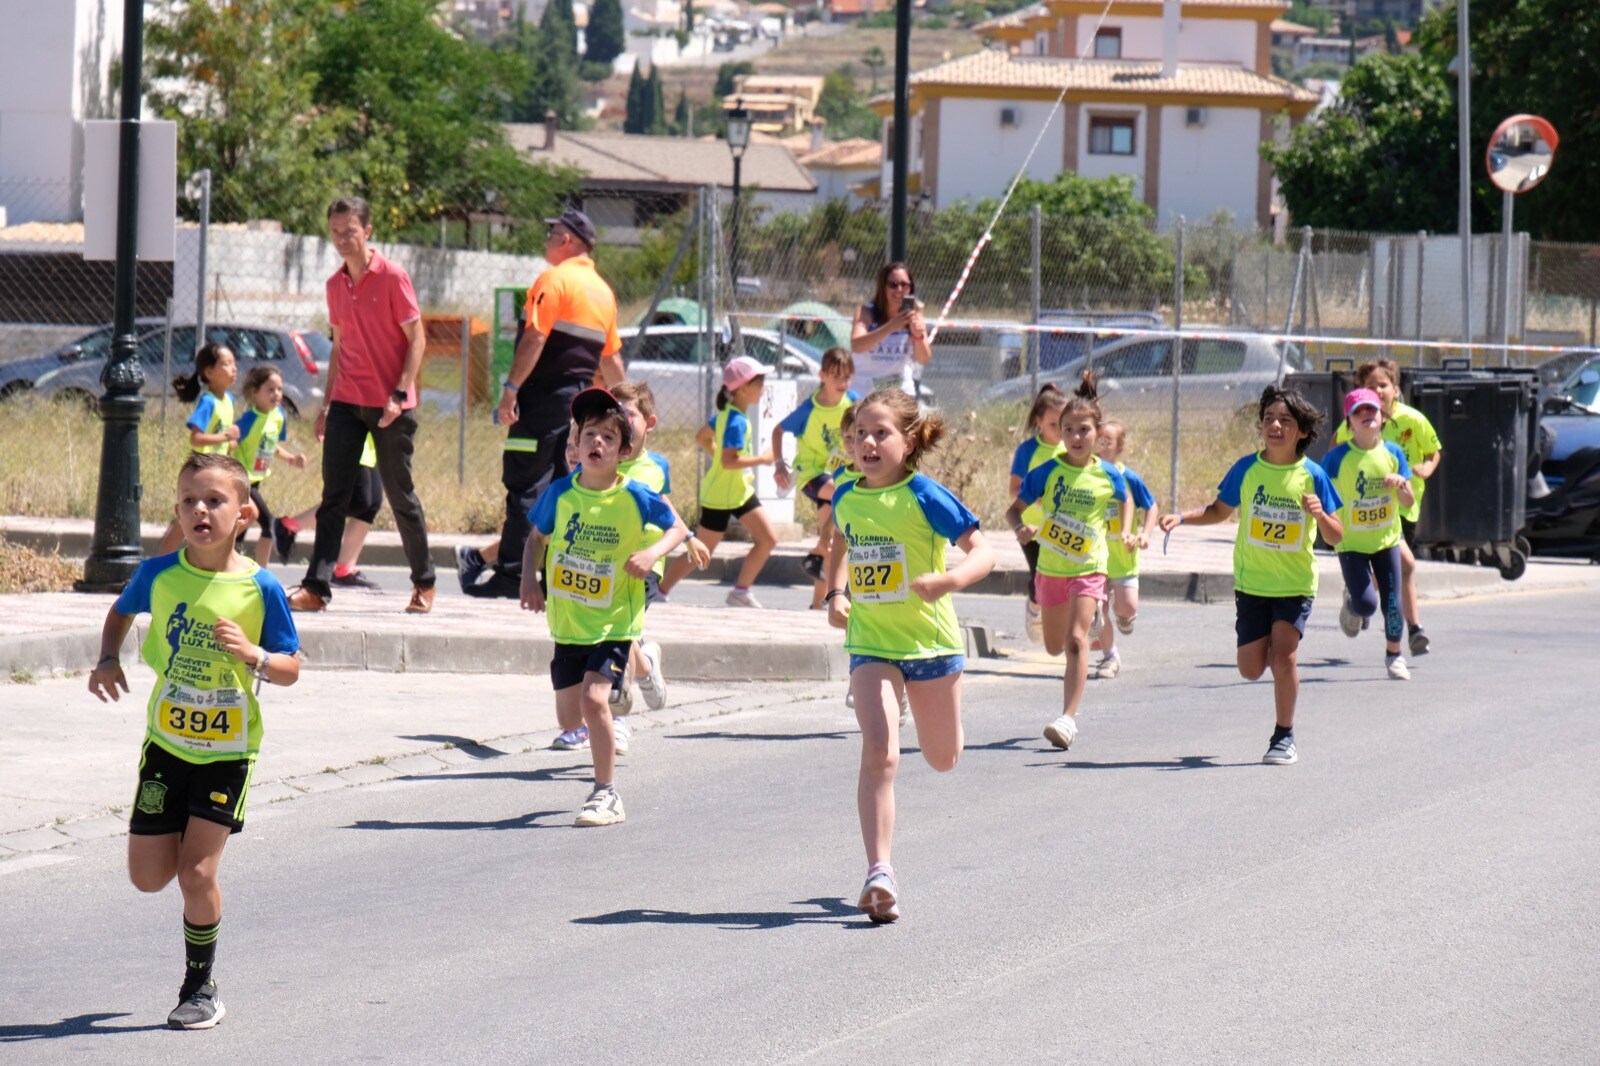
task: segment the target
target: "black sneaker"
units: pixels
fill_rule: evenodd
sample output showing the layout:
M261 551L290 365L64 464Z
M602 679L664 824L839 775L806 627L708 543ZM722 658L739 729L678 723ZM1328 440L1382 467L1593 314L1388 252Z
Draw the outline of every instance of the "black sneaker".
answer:
M463 588L464 593L469 596L479 598L506 598L515 600L520 599L520 580L496 569L488 579Z
M1410 630L1408 641L1410 653L1414 658L1427 654L1431 641L1420 626Z
M281 518L274 517L272 524L272 537L275 553L280 564L287 565L291 562L291 555L297 534L288 529Z
M185 989L180 991L180 1002L168 1016L169 1028L181 1030L211 1029L225 1017L226 1009L220 1000L216 981L208 978L203 984L192 990Z
M471 587L476 584L488 564L478 549L465 545L458 545L455 552L458 581L463 592L470 594Z
M330 584L335 587L346 588L356 588L374 591L381 591L381 587L377 582L367 578L358 570L354 570L342 576L335 574L330 580Z
M824 557L815 553L808 553L801 562L802 570L811 581L818 582L823 580Z

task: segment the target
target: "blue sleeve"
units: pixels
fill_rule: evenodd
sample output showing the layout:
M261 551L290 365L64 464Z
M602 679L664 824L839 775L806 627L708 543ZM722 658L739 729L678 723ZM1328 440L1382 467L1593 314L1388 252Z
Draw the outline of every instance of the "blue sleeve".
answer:
M1125 470L1124 476L1128 486L1130 496L1135 507L1148 511L1155 510L1157 506L1157 501L1141 476L1131 470Z
M625 487L638 505L642 521L649 526L654 526L664 531L672 528L676 520L675 513L669 504L658 494L644 485L635 481L629 480Z
M729 415L721 444L722 448L744 449L749 430L749 421L742 412L735 410Z
M259 416L253 405L240 417L235 421L239 429L241 441L250 432Z
M217 404L216 397L210 391L204 391L198 401L195 408L185 425L203 432L207 432Z
M831 500L832 505L831 520L842 533L843 529L838 520L839 509L838 505L844 494L852 490L858 482L852 481L838 486ZM836 478L844 473L848 467L841 466L836 473Z
M259 643L268 652L283 654L295 654L300 648L297 631L283 588L276 578L264 569L260 569L254 578L263 600L263 618Z
M1037 501L1043 494L1047 485L1053 469L1053 464L1047 463L1036 468L1024 475L1023 482L1018 491L1018 497L1026 504L1031 504Z
M661 469L663 473L663 486L660 491L663 496L670 494L672 490L671 479L671 467L670 460L665 456L659 453L650 452L649 454Z
M1343 462L1350 451L1348 443L1341 443L1329 450L1324 456L1320 464L1324 472L1330 480L1337 480Z
M1403 450L1393 442L1385 441L1384 445L1395 459L1398 465L1397 473L1410 480L1414 475L1408 460Z
M813 399L808 397L804 402L779 423L781 430L797 437L803 434L814 407Z
M1101 468L1110 480L1114 499L1127 501L1130 495L1127 481L1122 472L1113 464L1100 460Z
M1010 471L1011 475L1021 478L1027 478L1032 460L1038 446L1037 438L1031 437L1019 445L1015 451Z
M560 496L570 489L574 478L578 476L576 472L551 484L538 498L528 514L528 520L541 534L548 537L553 533L556 517L556 509Z
M128 617L150 612L151 608L151 593L154 581L161 573L178 564L178 552L145 560L138 567L128 584L113 605L118 614Z
M953 543L980 524L977 517L946 488L926 475L917 474L912 480L908 488L917 500L927 521L936 533Z
M847 390L845 396L847 401L853 405L854 404L859 403L862 398L860 394L853 390Z
M1256 462L1256 457L1253 453L1238 460L1225 476L1219 485L1217 499L1225 505L1237 509L1240 505L1242 484L1246 474Z
M1330 515L1336 515L1344 503L1325 470L1315 462L1308 459L1304 463L1312 476L1315 493L1319 498L1325 512Z

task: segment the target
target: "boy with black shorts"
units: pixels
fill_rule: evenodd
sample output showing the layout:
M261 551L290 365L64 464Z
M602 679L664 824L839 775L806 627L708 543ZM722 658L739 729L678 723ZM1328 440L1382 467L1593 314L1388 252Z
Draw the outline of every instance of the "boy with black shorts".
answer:
M856 367L850 350L835 346L824 353L819 370L819 388L772 429L771 451L775 459L774 477L779 488L787 490L796 485L817 508L818 543L802 562L802 569L814 584L812 609L822 609L826 587L823 581L826 548L831 532L831 502L836 487L830 472L843 461L841 422L845 414L861 397L848 389ZM793 471L783 459L782 438L786 432L795 435L797 444Z
M178 1005L167 1018L172 1029L210 1029L226 1015L212 972L221 917L219 863L228 836L242 830L250 781L263 730L253 684L293 685L300 673L298 637L283 588L268 572L236 551L235 540L255 519L247 472L237 460L222 454L196 453L179 470L176 516L186 547L143 562L108 613L103 629L100 660L89 677L88 689L103 702L129 690L119 652L137 614L149 613L152 619L140 653L158 676L150 698L129 840L129 877L140 891L158 892L177 877L183 897L186 968Z
M532 528L525 548L519 599L524 609L547 613L555 645L550 669L559 726L566 733L586 725L594 768L594 787L575 823L579 828L616 824L626 820L623 806L614 786L616 741L609 703L610 690L627 668L633 644L640 637L647 593L645 581L657 561L686 540L687 529L660 494L618 472L619 463L632 456L635 444L628 416L611 392L592 387L573 400L572 417L578 428L578 470L551 484L528 513Z

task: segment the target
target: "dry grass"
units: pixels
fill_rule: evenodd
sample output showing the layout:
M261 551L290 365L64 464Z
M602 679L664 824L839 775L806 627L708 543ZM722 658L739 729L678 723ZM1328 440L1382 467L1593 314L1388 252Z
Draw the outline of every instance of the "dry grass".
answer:
M76 408L22 402L8 405L0 422L0 514L80 518L93 518L99 459L100 427L96 416ZM458 422L451 417L425 418L418 440L415 477L431 530L491 534L499 530L505 502L499 476L504 431L476 414L467 423L465 479L458 478ZM1020 405L947 413L952 433L925 465L928 473L949 486L991 528L1003 528L1011 455L1023 434ZM1180 505L1206 503L1229 463L1251 448L1253 427L1225 414L1185 413L1179 467ZM160 523L171 517L171 480L187 451L187 434L176 418L166 424L147 420L141 432L141 468L146 488L140 505L144 521ZM1170 424L1164 416L1128 419L1127 464L1142 473L1164 505L1170 505ZM279 463L266 485L265 498L277 514L291 514L316 505L320 491L320 474L307 423L291 425L291 446L307 451L312 460L304 471ZM648 447L667 456L673 467L675 504L691 525L699 513L695 500L699 468L690 430L670 430L651 435ZM802 522L812 519L810 505L801 500L796 513ZM378 529L393 528L387 507L378 519Z
M12 543L0 535L0 594L69 591L82 575L81 566L61 558L58 553L42 554Z

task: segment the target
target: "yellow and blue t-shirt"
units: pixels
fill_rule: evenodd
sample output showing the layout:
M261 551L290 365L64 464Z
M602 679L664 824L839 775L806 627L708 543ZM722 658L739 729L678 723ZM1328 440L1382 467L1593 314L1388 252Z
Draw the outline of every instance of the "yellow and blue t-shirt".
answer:
M1412 470L1410 477L1415 497L1413 507L1401 511L1401 518L1410 523L1419 520L1426 480L1415 474L1415 467L1427 458L1441 450L1441 442L1433 425L1420 411L1396 400L1391 415L1386 418L1382 427L1382 440L1400 445ZM1347 421L1340 424L1335 434L1335 444L1341 444L1352 440L1352 434Z
M1129 549L1122 541L1125 514L1128 529L1136 533L1139 529L1137 512L1141 510L1148 512L1156 509L1156 500L1141 476L1117 462L1116 468L1123 476L1127 485L1129 501L1112 500L1107 509L1108 578L1117 579L1137 576L1139 572L1139 553L1137 549Z
M814 393L780 422L780 429L796 437L796 454L792 466L796 483L803 486L817 477L826 475L828 471L839 464L843 458L841 422L847 410L861 399L855 391L847 391L838 403L830 407L819 402L820 391Z
M206 434L218 434L234 423L234 404L231 394L223 393L220 397L205 389L198 399L194 410L185 425ZM230 450L229 442L223 442L199 446L193 449L198 452L225 454Z
M631 555L654 544L676 522L673 510L662 497L637 480L619 476L614 486L598 492L581 486L576 472L555 482L540 496L527 517L547 540L545 563L548 622L553 639L563 644L591 645L606 641L634 641L640 636L646 596L644 582L625 573L624 564Z
M741 506L754 495L754 468L728 470L722 466L723 449L733 448L742 456L755 455L748 417L730 403L709 420L712 431L713 444L710 464L700 483L700 502L703 507L730 511Z
M1238 459L1219 485L1218 500L1240 511L1234 554L1235 587L1239 591L1264 598L1315 597L1319 579L1313 553L1316 522L1304 509L1302 495L1316 494L1326 514L1337 515L1343 502L1322 467L1304 456L1287 465L1270 464L1258 453Z
M1029 473L1065 453L1065 446L1061 443L1049 444L1036 435L1020 443L1014 454L1010 471L1011 475L1025 480ZM1024 524L1038 528L1043 522L1044 514L1041 506L1035 503L1026 507L1021 516Z
M1126 481L1117 467L1097 458L1085 467L1074 466L1061 457L1028 473L1017 496L1027 506L1039 501L1044 515L1036 536L1041 547L1038 572L1049 577L1075 577L1108 572L1108 508L1114 500L1125 507L1129 496Z
M896 660L933 658L964 653L965 645L950 595L929 604L910 590L910 582L922 573L946 571L945 548L979 526L978 519L949 490L924 474L914 473L894 485L874 490L858 480L838 485L833 501L833 521L843 534L848 554L848 576L852 605L847 628L846 648L849 653Z
M148 612L152 618L140 654L157 675L147 712L147 738L179 758L196 763L255 758L263 735L259 706L253 691L249 667L230 653L213 636L219 616L236 622L249 640L271 653L294 654L300 649L297 632L283 588L270 573L251 562L247 570L231 573L204 571L190 565L184 550L143 561L113 607L126 618Z
M280 405L269 412L264 412L253 406L236 422L241 434L234 447L234 455L245 468L253 485L265 480L271 474L271 466L277 448L286 438L286 422L283 409Z
M834 470L831 477L835 484L836 489L859 480L862 474L853 464L845 463Z
M663 454L648 452L636 458L618 464L618 470L620 474L644 485L663 497L671 493L670 462ZM664 576L666 560L663 556L652 569L659 577Z
M1343 527L1343 535L1336 549L1340 552L1376 553L1394 547L1402 538L1398 492L1384 484L1384 477L1397 473L1410 480L1412 472L1404 452L1394 442L1382 441L1370 450L1360 449L1353 441L1337 445L1324 456L1321 464L1345 504L1339 514Z

